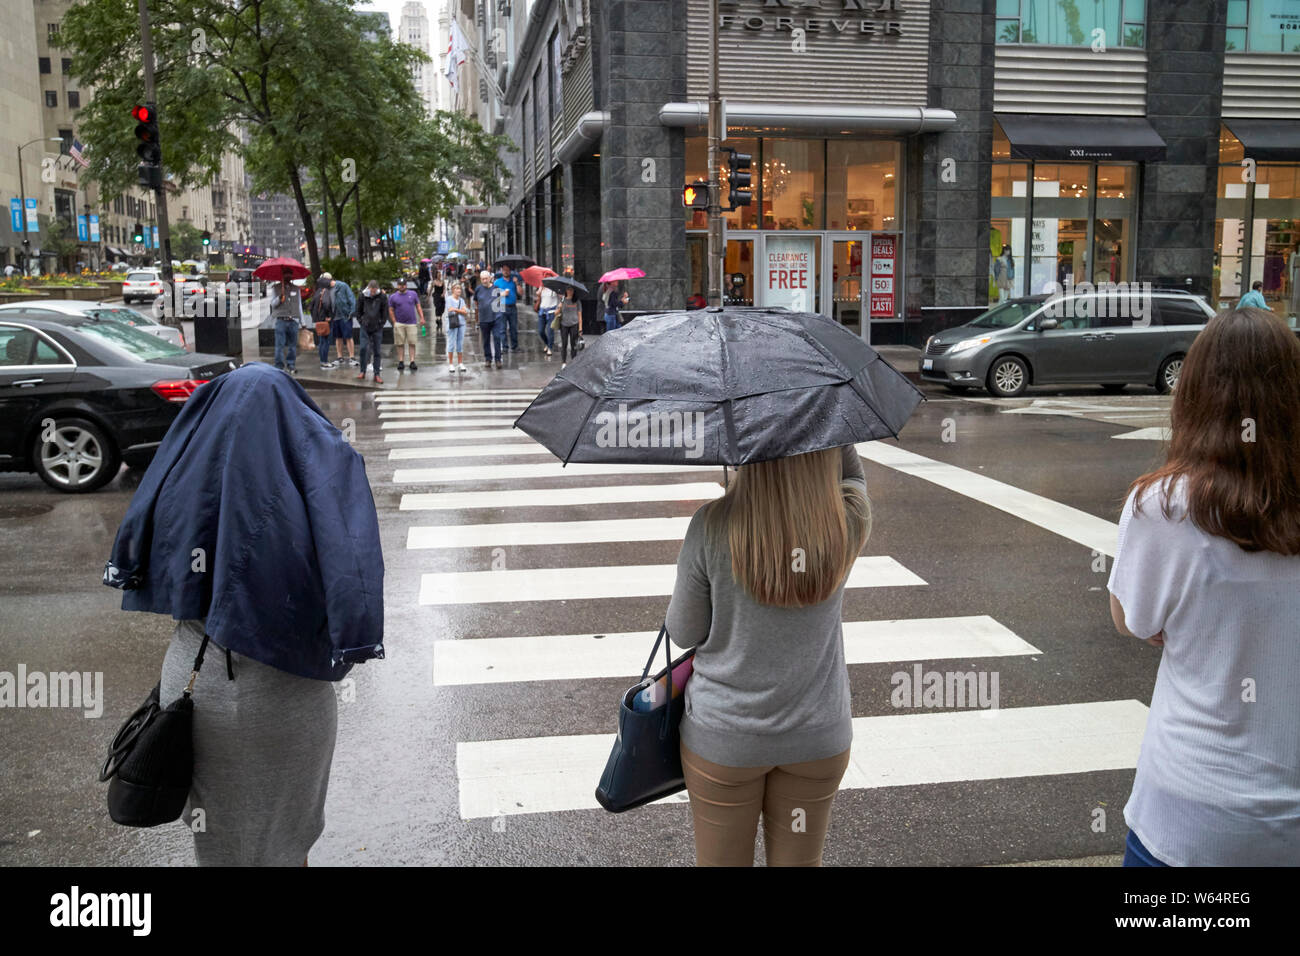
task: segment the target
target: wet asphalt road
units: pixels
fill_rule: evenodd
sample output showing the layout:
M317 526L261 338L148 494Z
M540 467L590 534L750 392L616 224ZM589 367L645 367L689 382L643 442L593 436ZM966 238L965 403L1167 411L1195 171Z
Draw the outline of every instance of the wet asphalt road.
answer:
M635 597L421 606L417 601L422 573L489 570L495 557L491 546L408 550L407 531L415 525L688 517L698 500L538 507L549 489L619 483L588 478L493 479L494 457L394 462L369 391L318 390L311 393L332 420L354 419L380 519L386 563L386 659L353 668L355 700L343 701L324 832L312 854L312 864L684 864L694 861L687 807L655 806L616 817L591 808L461 819L456 743L613 732L616 701L631 680L617 677L433 686L434 646L437 641L655 630L667 598ZM72 710L0 709L0 864L193 864L189 835L180 824L147 831L123 829L109 822L96 776L109 737L155 682L172 625L164 618L119 611L120 594L100 584L100 572L139 475L125 470L109 487L89 496L60 496L32 476L0 476L0 671L100 671L104 676L103 715L94 719ZM1042 653L943 661L944 670L996 669L1002 708L1133 700L1149 705L1159 651L1113 634L1096 557L1086 546L950 489L869 461L865 463L876 523L864 554L888 556L925 581L925 587L861 588L845 593L845 621L988 615ZM826 865L984 864L1101 857L1121 852L1125 831L1121 811L1132 781L1131 768L841 790L827 843ZM1038 390L1015 402L956 396L926 387L929 398L903 432L901 448L1115 522L1128 483L1157 459L1159 443L1112 436L1166 423L1168 400L1138 389L1113 397L1092 389ZM510 546L498 557L510 570L674 563L679 545L666 542ZM501 371L474 370L453 380L430 358L412 376L385 369L400 388L539 389L559 368L558 358L544 359L521 332L522 351ZM892 715L890 676L912 662L851 664L854 718ZM513 507L492 510L398 511L404 493L511 491ZM482 465L482 479L450 485L395 485L394 469L435 465ZM691 474L635 477L638 485L721 479L720 471L710 479ZM1093 829L1098 807L1108 814L1105 832Z

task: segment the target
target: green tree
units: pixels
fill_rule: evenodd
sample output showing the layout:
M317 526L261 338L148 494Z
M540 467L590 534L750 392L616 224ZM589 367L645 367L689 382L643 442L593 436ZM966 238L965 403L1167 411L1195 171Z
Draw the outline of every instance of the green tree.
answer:
M80 248L75 231L66 221L60 218L39 215L38 219L44 232L44 247L54 252L57 258L56 271L65 272L70 271Z
M186 219L171 225L170 235L173 255L179 259L197 259L205 250L201 241L201 231L191 222Z
M425 58L408 46L367 36L349 0L149 0L155 51L160 134L167 175L177 185L204 185L215 176L226 148L241 151L257 191L282 191L293 195L306 236L311 269L319 272L318 221L309 203L324 201L334 216L337 234L344 234L344 212L352 204L352 227L367 249L365 223L388 224L398 217L417 228L449 213L452 204L463 199L462 179L486 194L500 193L508 176L497 153L503 142L459 115L425 120L411 77L411 66ZM71 53L73 76L97 93L80 115L81 131L95 146L90 174L111 194L133 185L137 163L130 106L143 100L138 20L133 0L82 0L67 11L61 25L61 45Z

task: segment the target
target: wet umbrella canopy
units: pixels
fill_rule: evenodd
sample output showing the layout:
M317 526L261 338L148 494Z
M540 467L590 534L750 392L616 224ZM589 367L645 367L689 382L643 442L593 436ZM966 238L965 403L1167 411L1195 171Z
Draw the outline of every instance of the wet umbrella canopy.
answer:
M743 464L895 436L922 399L922 393L856 335L820 315L759 308L714 308L640 316L634 324L600 337L549 383L514 424L565 461L592 463Z
M591 294L585 285L571 278L560 276L550 276L542 279L542 285L563 295L567 289L571 288L575 290L575 295L584 298L590 298Z

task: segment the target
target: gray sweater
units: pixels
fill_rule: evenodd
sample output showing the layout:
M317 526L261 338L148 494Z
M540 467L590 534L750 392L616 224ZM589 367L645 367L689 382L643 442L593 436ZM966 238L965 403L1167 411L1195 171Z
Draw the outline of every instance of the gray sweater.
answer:
M669 637L679 647L696 649L693 673L687 685L681 734L684 745L708 761L732 767L753 767L819 760L845 751L852 742L850 693L841 626L843 585L825 602L800 609L758 604L733 579L729 546L725 533L710 539L701 508L688 526L678 561L676 583L666 616ZM868 528L865 476L855 449L845 446L843 475L850 534L864 541Z

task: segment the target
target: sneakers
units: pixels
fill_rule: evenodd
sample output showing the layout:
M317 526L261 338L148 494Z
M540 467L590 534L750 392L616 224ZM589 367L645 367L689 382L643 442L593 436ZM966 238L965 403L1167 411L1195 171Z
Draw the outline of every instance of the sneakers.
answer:
M405 370L405 364L402 360L397 363L397 370L400 372Z
M448 369L448 373L450 374L454 374L455 372L455 367L449 364Z
M359 363L357 359L353 358L348 359L348 364L353 367L359 367Z
M499 359L496 363L495 367L499 370L503 368L503 364Z
M416 371L418 367L416 362L413 360L409 367L411 371Z
M567 367L567 363L562 363L561 370L563 370Z
M322 363L320 366L321 370L333 370L338 367L337 363L332 362L330 363Z
M462 362L458 367L458 373L466 373L466 368Z

